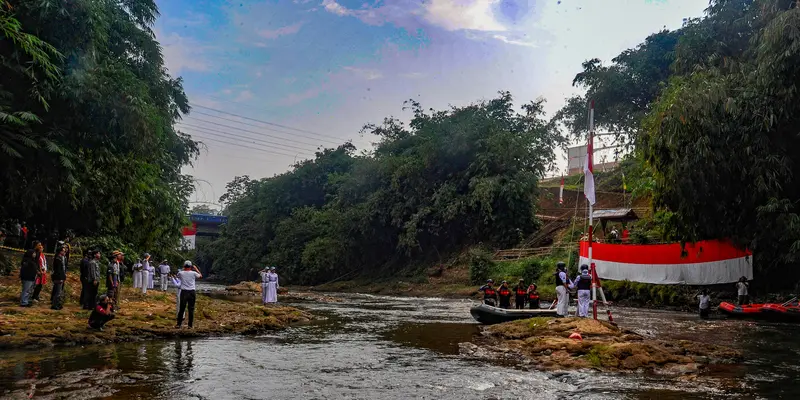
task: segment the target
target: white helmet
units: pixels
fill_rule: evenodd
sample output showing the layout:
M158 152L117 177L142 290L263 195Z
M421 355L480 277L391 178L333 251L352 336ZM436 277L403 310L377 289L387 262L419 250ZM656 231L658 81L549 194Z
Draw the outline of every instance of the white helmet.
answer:
M186 260L183 265L185 266L183 267L191 267L193 265L192 261L188 260Z

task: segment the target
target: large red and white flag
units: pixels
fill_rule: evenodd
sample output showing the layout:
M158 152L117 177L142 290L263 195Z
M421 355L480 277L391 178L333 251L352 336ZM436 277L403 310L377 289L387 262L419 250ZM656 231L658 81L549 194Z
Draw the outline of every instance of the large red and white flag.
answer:
M562 205L563 205L563 198L564 184L564 180L563 175L561 178L559 196L559 204Z
M588 136L587 153L585 158L584 169L585 176L584 185L584 194L591 205L594 205L596 201L594 180L593 173L593 128L590 128ZM590 108L590 113L593 114L593 101L591 110Z
M625 280L642 283L659 284L709 285L737 282L742 275L751 280L753 275L752 254L748 249L742 249L725 240L713 240L687 244L683 248L679 243L646 245L630 245L622 244L592 243L592 261L595 265L599 278L621 281ZM579 255L581 264L588 263L589 251L589 241L581 241Z

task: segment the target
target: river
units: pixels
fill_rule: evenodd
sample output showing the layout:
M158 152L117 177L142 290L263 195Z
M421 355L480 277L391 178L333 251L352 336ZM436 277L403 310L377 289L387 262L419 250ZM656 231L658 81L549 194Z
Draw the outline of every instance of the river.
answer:
M300 302L295 304L309 309L324 319L265 336L156 341L52 350L3 352L4 367L0 369L0 399L36 398L41 399L228 399L617 399L800 398L800 386L795 383L800 352L799 330L796 326L727 320L698 321L695 315L626 308L615 309L615 319L623 326L648 335L678 339L685 338L732 345L750 356L742 366L716 366L696 379L679 381L652 374L614 374L594 372L547 373L459 358L458 343L467 341L481 329L469 318L469 301L335 294L344 301L336 303Z

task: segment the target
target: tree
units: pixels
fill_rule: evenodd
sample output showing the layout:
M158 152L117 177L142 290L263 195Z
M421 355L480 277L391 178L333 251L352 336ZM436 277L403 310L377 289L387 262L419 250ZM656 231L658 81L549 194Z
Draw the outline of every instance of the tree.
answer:
M671 75L671 66L674 60L675 47L684 30L671 31L665 30L648 36L637 48L626 50L614 58L611 65L605 66L597 57L583 63L583 71L575 76L572 85L586 88L586 93L582 96L575 96L568 99L565 106L555 114L554 120L563 123L575 136L584 137L588 130L587 106L592 99L595 103L595 124L598 129L607 130L616 134L616 140L623 145L636 146L641 130L641 123Z
M692 22L676 48L676 71L661 97L654 105L647 121L647 156L656 173L656 205L674 211L672 222L684 240L728 237L755 250L758 268L767 271L788 262L796 262L800 249L800 186L797 181L800 174L800 157L793 150L800 146L797 129L800 118L800 95L797 90L800 65L800 12L795 1L783 0L712 1L706 18Z
M442 111L424 110L419 103L409 102L414 117L407 126L391 117L379 125L366 125L364 131L379 138L373 154L357 156L351 143L318 152L315 159L298 163L290 172L256 182L244 177L229 183L228 223L219 240L212 244L215 273L232 280L248 278L265 263L280 265L285 278L300 284L313 284L327 281L348 273L383 275L396 274L399 269L432 263L471 244L506 246L518 243L520 236L534 232L539 226L533 201L538 193L538 181L552 165L555 147L563 142L552 124L543 119L542 100L523 105L521 113L515 113L511 95L503 91L496 99Z
M180 81L167 75L159 45L151 28L159 12L153 0L77 0L66 2L22 0L3 1L1 24L5 37L0 48L0 58L3 62L0 80L0 112L18 116L25 124L6 118L2 128L4 138L12 138L17 142L0 146L15 157L0 157L0 217L18 218L53 229L71 228L79 233L90 235L114 235L125 237L126 241L148 249L171 248L177 243L188 206L187 199L193 188L190 178L179 171L197 155L197 143L173 128L174 123L190 109ZM13 104L25 114L9 109L3 104Z

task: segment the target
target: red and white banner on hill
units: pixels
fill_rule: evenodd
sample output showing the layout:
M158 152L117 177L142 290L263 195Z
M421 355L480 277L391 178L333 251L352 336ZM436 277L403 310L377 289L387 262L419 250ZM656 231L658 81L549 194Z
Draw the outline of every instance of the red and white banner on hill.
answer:
M727 241L702 241L693 244L687 243L684 250L679 243L668 244L644 245L592 243L593 258L598 276L602 279L619 280L656 284L710 285L736 282L742 276L753 279L752 252L737 248ZM588 242L582 241L580 245L580 264L588 264Z
M189 250L193 250L196 246L196 235L198 230L196 222L192 222L192 226L184 227L182 231L183 238L182 239L182 246Z

